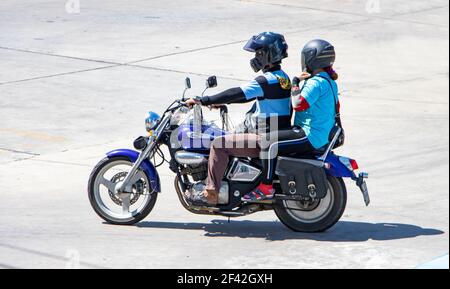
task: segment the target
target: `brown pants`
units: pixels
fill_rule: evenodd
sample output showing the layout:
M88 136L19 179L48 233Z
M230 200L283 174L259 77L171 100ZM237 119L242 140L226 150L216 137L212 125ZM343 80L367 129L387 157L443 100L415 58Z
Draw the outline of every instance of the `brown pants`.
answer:
M206 191L220 192L221 183L228 165L230 157L244 157L257 158L260 154L260 137L255 134L235 134L231 135L227 135L223 137L219 137L214 140L211 146L210 156L208 166L208 175Z

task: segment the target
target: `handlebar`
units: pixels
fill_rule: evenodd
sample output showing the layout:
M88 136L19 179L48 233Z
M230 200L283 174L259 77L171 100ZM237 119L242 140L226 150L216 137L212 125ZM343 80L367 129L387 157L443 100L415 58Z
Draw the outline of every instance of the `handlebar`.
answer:
M181 108L182 107L188 107L186 103L187 102L178 101L178 105L172 108L170 108L167 110L172 112L176 110Z
M186 104L187 99L183 98L173 102L166 111L167 112L172 112L183 107L188 107L187 102ZM220 112L228 112L228 107L226 104L223 104L219 105L213 105L209 107L219 109L222 111ZM179 105L177 105L173 107L172 106L177 103Z

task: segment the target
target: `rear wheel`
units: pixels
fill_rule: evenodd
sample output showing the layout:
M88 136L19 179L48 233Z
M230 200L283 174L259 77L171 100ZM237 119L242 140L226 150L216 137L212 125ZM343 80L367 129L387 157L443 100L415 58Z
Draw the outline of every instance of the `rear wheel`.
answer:
M328 187L326 196L322 199L311 202L284 200L277 200L274 209L277 216L284 225L295 231L302 232L321 232L330 228L339 221L345 210L347 199L347 194L345 184L341 178L337 178L332 176L328 176Z
M112 158L106 158L99 162L92 172L88 184L88 194L91 205L96 213L108 223L120 225L132 225L142 220L152 211L157 199L157 194L153 189L149 178L144 171L138 170L136 174L132 179L132 192L128 194L124 194L120 195L115 192L115 188L119 182L123 181L133 165L126 157L114 157Z

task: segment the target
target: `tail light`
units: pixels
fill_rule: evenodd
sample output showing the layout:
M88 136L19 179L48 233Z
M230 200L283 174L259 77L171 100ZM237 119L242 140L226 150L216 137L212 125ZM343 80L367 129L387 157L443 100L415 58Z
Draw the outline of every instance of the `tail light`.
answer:
M346 166L349 170L354 171L359 169L359 167L356 161L352 159L344 157L339 157L340 162Z
M356 160L350 159L350 163L352 168L354 169L352 170L358 170L359 168L358 164L357 164Z

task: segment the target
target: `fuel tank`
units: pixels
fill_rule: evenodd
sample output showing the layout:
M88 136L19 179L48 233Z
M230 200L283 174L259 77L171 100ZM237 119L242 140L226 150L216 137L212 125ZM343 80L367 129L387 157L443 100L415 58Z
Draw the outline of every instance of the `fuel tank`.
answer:
M210 148L212 142L215 138L226 135L227 133L219 128L215 125L202 125L201 129L201 133L195 132L194 125L190 124L180 126L178 130L178 140L180 143L182 149L188 151L208 151Z

